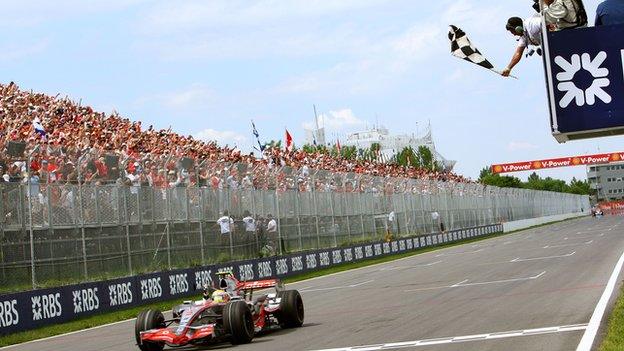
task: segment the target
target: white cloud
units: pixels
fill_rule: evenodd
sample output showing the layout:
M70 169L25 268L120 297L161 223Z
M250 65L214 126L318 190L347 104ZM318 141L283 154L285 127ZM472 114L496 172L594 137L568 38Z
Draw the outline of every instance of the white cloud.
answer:
M215 100L216 93L204 85L196 84L187 88L171 92L142 97L138 99L136 103L139 105L143 105L147 103L157 103L163 106L174 110L187 109L202 109L211 105Z
M29 43L24 43L7 45L0 48L0 61L14 61L23 59L40 53L46 50L49 46L49 40L46 38Z
M539 147L538 146L529 142L517 141L512 141L507 145L507 149L510 151L519 151L536 149Z
M343 131L348 129L359 128L365 126L365 122L355 116L352 110L347 108L328 112L328 113L319 115L319 126L324 127L328 130L335 131ZM315 121L311 122L305 122L302 126L306 129L315 129Z
M241 134L233 131L220 131L208 128L194 134L193 137L200 140L207 141L216 141L220 145L224 146L227 145L232 146L236 146L243 149L249 144L249 139Z

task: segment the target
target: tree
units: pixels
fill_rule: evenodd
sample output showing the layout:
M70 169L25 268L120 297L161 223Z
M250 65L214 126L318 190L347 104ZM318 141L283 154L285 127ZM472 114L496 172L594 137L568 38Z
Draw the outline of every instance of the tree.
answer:
M525 182L523 182L518 178L510 176L502 176L498 174L492 174L491 169L487 167L481 170L479 178L479 182L488 185L503 187L523 188L527 189L578 194L581 195L588 195L592 194L592 191L588 181L581 181L573 178L568 185L564 180L556 179L550 177L542 178L535 172L531 173Z
M418 147L417 154L421 167L431 171L435 169L434 159L433 155L431 151L428 147L422 145Z

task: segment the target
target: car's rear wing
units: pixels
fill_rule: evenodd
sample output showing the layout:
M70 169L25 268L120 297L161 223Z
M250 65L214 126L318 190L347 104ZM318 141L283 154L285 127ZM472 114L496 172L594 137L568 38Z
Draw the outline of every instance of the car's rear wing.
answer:
M283 286L283 283L278 279L267 279L269 280L247 281L243 282L239 282L237 288L244 291L270 288L275 287L280 290Z

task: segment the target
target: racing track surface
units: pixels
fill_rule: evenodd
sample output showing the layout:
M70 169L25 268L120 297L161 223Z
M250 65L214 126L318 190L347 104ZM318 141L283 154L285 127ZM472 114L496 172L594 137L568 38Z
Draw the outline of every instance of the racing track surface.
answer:
M624 218L607 217L601 219L585 218L564 222L478 242L422 254L396 261L288 285L302 292L306 309L306 317L303 329L281 330L255 338L251 344L233 347L236 351L259 350L319 350L379 345L358 350L386 349L423 350L575 350L624 248ZM134 344L133 320L95 329L7 348L12 351L60 350L65 351L138 350ZM229 349L229 343L207 349Z

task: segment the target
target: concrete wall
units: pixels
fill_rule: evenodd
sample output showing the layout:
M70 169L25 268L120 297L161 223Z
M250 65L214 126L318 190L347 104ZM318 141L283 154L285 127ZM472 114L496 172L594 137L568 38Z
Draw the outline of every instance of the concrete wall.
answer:
M503 232L507 233L507 232L524 229L535 226L540 225L547 223L565 220L567 219L586 216L589 215L589 212L575 212L577 213L572 213L542 217L515 221L505 222L503 224Z

